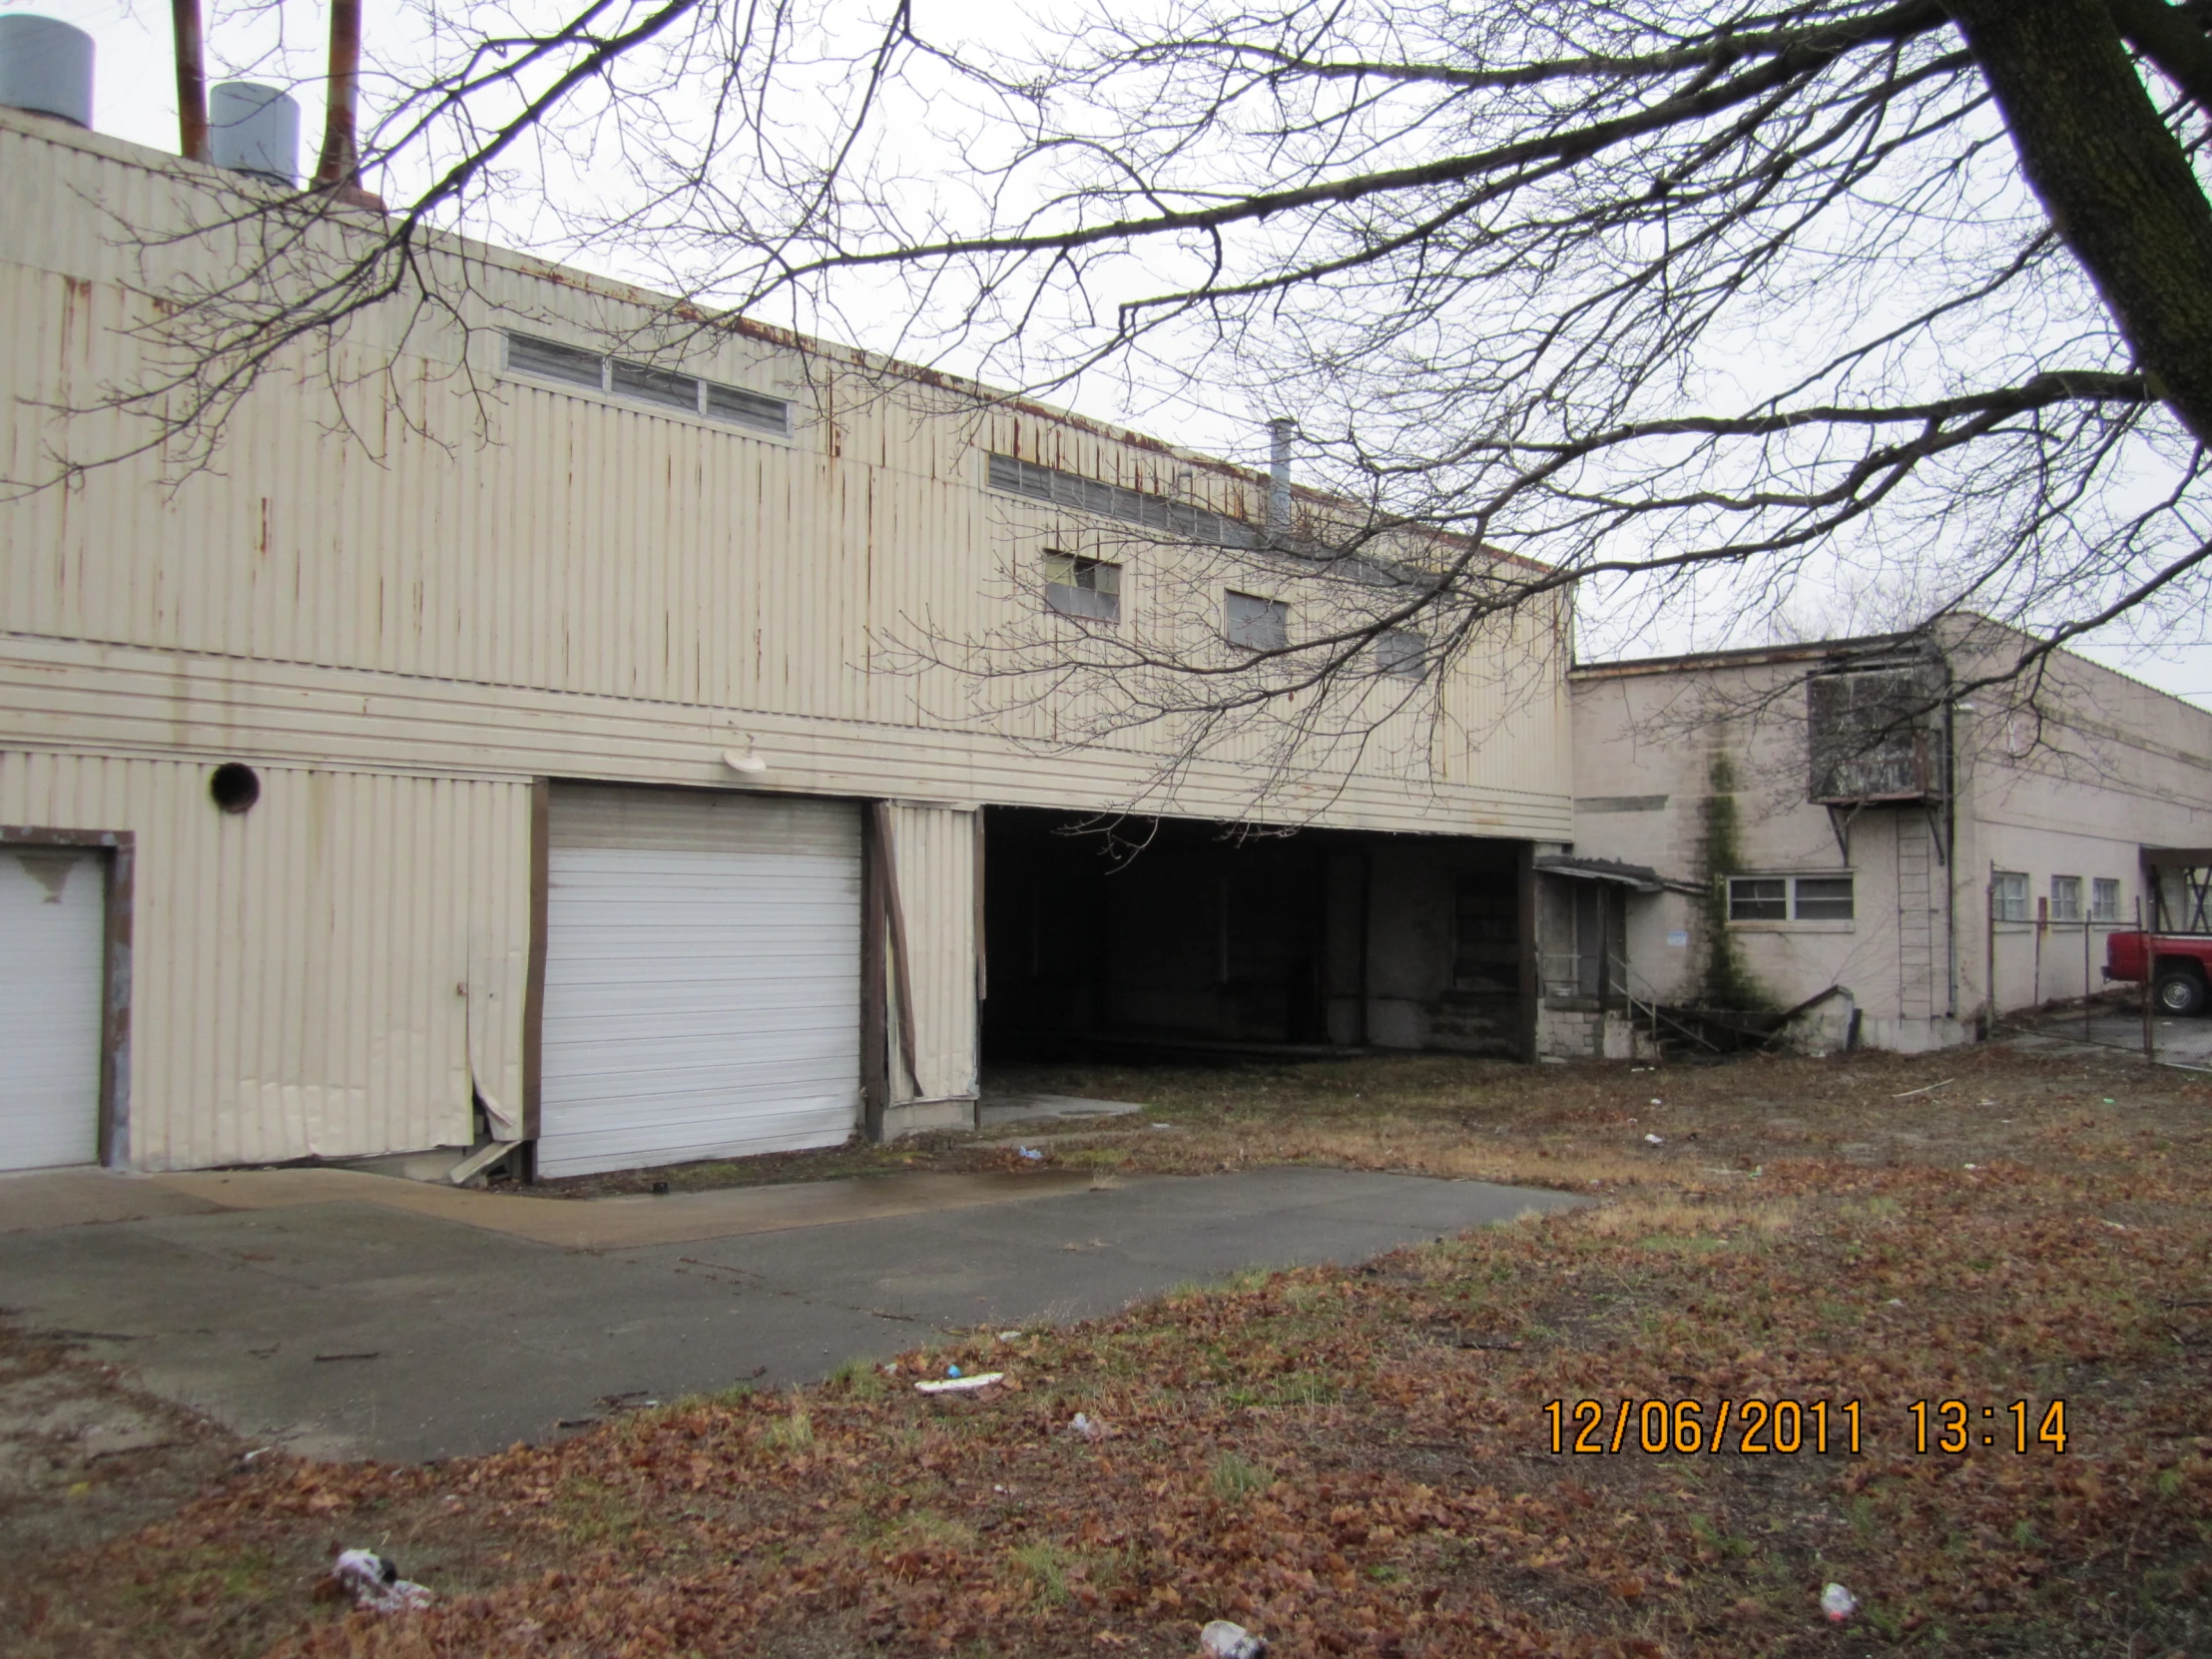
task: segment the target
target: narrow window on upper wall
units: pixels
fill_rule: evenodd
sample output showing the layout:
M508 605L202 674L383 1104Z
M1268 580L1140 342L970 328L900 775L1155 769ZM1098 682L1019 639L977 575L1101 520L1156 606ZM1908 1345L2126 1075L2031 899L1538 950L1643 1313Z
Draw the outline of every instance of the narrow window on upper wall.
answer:
M2121 884L2117 878L2094 878L2092 886L2092 920L2100 922L2116 922L2120 920Z
M1047 552L1043 559L1046 605L1053 612L1082 620L1112 623L1119 621L1122 566L1101 560L1060 552Z
M2073 875L2052 875L2048 918L2052 921L2077 922L2083 920L2081 904L2081 878Z
M1425 640L1418 632L1404 629L1390 629L1378 636L1373 647L1378 668L1383 674L1411 680L1424 679L1426 672Z
M788 434L790 429L790 405L787 400L741 388L706 382L706 412L711 418L734 422L781 434Z
M1993 876L1992 897L1993 918L2000 921L2028 921L2028 876L2023 872L1996 871Z
M787 400L639 362L617 359L563 343L514 332L506 333L506 366L510 371L539 379L608 392L618 398L786 436L790 434L790 406Z
M699 382L696 377L616 359L612 365L611 388L615 395L694 413L700 412Z
M1765 920L1787 920L1789 913L1787 877L1728 877L1728 912L1730 921Z
M507 365L511 370L537 377L598 389L605 389L605 358L600 354L562 343L511 332L506 335Z
M1280 650L1287 646L1290 609L1286 603L1230 590L1225 595L1225 634L1230 644L1257 651Z

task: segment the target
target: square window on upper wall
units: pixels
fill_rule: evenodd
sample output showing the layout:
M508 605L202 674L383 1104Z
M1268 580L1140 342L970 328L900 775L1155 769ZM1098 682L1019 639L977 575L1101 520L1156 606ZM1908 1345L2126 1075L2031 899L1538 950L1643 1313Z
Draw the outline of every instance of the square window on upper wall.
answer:
M1425 678L1427 668L1425 639L1416 631L1405 629L1388 629L1376 638L1373 648L1377 666L1382 674L1417 681Z
M1996 871L1992 877L1991 898L1993 919L2000 921L2028 921L2028 876L2023 872Z
M1225 635L1230 644L1256 651L1282 650L1288 645L1290 608L1287 603L1229 590L1225 596Z
M1055 613L1080 620L1113 623L1120 619L1121 565L1063 552L1048 552L1042 557L1046 605Z

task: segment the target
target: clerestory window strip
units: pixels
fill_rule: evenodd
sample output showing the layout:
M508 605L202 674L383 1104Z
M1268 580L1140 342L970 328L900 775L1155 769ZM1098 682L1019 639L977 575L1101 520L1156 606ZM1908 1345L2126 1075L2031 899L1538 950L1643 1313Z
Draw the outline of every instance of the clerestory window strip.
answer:
M1206 508L993 452L989 454L988 481L990 488L1050 504L1137 524L1176 538L1237 548L1254 548L1260 540L1251 526Z
M625 400L679 411L786 436L790 434L790 403L780 398L510 330L505 334L508 369L538 379L588 388Z

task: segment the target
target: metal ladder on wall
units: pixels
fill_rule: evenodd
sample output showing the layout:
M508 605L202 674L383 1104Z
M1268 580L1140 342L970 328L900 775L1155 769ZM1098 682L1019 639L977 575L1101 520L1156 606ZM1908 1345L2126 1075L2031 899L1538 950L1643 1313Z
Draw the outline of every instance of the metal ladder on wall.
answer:
M1895 816L1896 831L1900 989L1900 1015L1907 1019L1933 1019L1936 1008L1936 945L1933 902L1936 865L1933 833L1922 815L1903 811Z

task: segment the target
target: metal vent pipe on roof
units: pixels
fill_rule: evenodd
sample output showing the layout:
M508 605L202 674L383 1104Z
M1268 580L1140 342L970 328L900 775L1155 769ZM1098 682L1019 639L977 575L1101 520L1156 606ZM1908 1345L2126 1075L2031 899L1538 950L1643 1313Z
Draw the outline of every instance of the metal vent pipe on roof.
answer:
M95 43L90 35L56 19L20 13L0 17L0 105L59 118L88 131L92 126Z
M1291 487L1292 442L1297 423L1284 416L1268 422L1271 435L1271 484L1268 508L1268 526L1271 536L1280 538L1288 535L1292 524Z
M216 84L210 91L210 151L216 165L288 188L296 188L300 112L297 103L287 94L276 88L252 82L232 81Z

